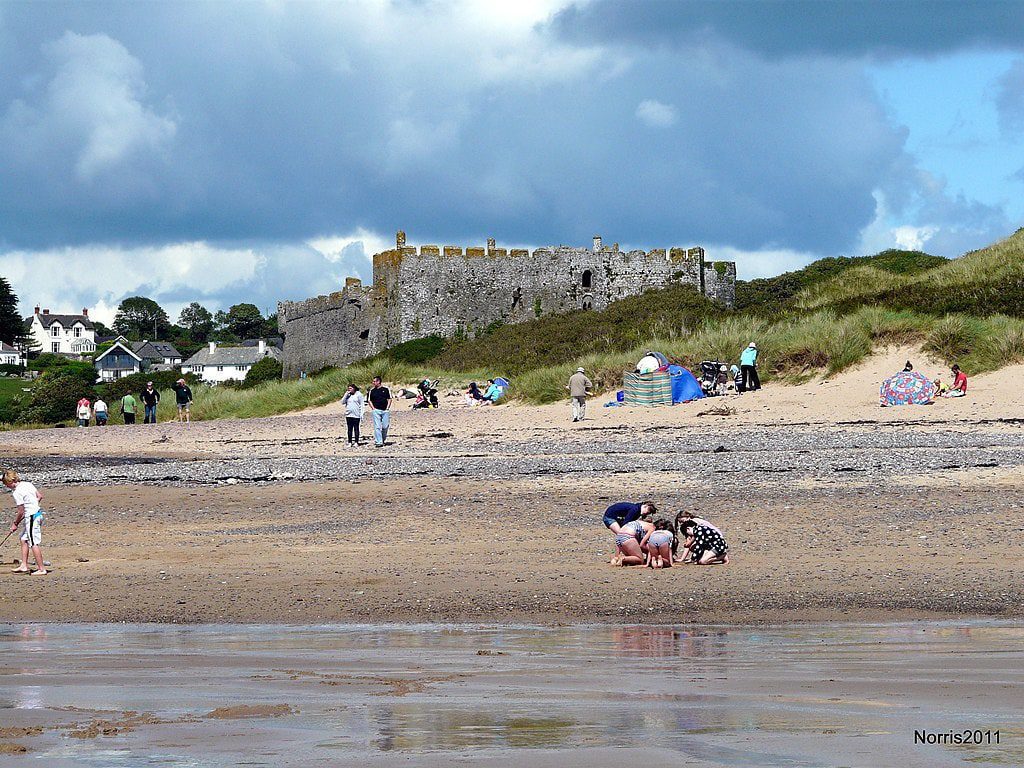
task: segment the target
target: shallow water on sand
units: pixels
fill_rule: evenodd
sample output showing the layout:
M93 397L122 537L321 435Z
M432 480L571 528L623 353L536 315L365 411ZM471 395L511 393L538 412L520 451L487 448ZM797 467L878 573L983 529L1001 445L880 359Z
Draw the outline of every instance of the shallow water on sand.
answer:
M766 628L371 626L0 625L0 765L34 762L49 766L318 766L379 765L608 766L653 761L666 765L778 766L933 766L1024 765L1023 625L994 622L927 622L877 625L797 625ZM937 733L975 729L999 733L999 743L965 746L915 744L916 729Z

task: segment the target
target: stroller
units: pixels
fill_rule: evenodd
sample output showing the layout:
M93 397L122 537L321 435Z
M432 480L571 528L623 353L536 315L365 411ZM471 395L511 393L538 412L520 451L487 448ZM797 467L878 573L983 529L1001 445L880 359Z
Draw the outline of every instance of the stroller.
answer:
M425 379L417 385L417 392L416 399L413 405L413 409L428 408L438 408L439 404L437 395L439 380L432 381Z
M700 385L706 396L712 396L723 394L725 390L725 383L722 376L723 363L717 361L706 360L701 362L700 367L701 374Z

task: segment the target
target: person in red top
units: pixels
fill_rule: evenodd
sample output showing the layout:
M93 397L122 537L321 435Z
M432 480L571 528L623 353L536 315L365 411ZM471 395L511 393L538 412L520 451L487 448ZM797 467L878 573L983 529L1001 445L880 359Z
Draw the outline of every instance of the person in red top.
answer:
M951 397L961 397L967 394L967 376L962 372L957 364L954 364L951 369L954 379L952 387L946 396Z

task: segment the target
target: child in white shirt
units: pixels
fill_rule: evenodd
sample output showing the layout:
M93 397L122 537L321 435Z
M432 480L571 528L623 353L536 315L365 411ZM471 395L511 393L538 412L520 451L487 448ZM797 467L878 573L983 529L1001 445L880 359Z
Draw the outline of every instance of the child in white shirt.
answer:
M2 483L11 489L17 513L10 529L13 534L19 523L24 519L25 529L21 537L22 547L22 556L20 566L13 571L17 573L29 573L28 560L30 548L35 558L36 568L31 575L48 575L41 549L41 528L43 521L43 513L39 506L43 496L32 483L21 481L16 470L3 470Z

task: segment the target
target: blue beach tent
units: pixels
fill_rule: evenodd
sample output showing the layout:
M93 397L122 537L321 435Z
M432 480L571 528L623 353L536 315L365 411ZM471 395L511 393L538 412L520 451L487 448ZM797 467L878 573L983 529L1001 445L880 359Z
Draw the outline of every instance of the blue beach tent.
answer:
M687 402L703 398L704 394L699 383L690 371L678 365L669 365L668 370L671 377L672 400L673 404Z

